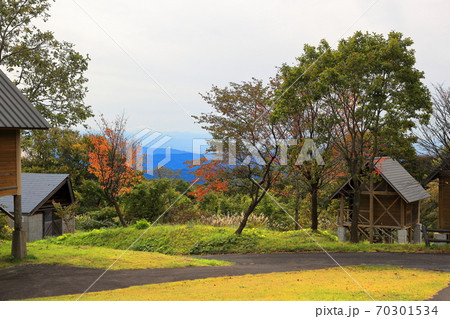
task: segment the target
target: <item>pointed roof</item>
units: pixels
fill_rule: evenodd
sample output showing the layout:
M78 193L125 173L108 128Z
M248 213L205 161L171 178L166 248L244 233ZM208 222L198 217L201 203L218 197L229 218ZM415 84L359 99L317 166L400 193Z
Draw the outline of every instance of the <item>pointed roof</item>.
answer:
M72 190L70 179L68 174L52 174L30 173L22 173L22 214L32 214L35 212L44 204L59 190L65 185L68 184L70 196L73 203L74 197ZM14 206L13 201L13 196L0 197L0 204L7 210L11 212Z
M50 128L50 125L25 97L10 79L0 70L0 128L23 129L46 129Z
M423 199L430 197L430 195L403 167L399 162L388 157L375 158L375 167L380 172L380 176L408 203L414 202ZM351 179L348 179L330 198L335 198L341 191L344 187L350 183Z

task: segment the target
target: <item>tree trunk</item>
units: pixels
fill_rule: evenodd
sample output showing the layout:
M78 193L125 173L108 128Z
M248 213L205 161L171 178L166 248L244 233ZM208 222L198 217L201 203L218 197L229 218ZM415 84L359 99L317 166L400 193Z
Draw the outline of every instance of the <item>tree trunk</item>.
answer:
M112 200L112 202L116 211L120 221L123 227L127 227L127 225L122 214L119 204L114 200Z
M311 228L313 231L317 231L318 227L318 191L317 186L312 186L311 191L311 222L312 220Z
M358 243L359 241L358 227L359 215L360 206L361 190L361 186L360 181L356 179L354 183L354 195L353 199L352 216L350 237L350 241L353 243Z
M252 201L252 202L245 213L243 218L238 228L235 232L235 234L240 235L245 227L247 223L248 219L251 214L255 209L257 205L260 201L262 199L262 195L258 200L258 198Z

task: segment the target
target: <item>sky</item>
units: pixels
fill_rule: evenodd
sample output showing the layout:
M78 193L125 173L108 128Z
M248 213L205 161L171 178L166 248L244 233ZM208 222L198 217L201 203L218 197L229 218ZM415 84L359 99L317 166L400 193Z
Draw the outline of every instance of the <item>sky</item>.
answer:
M254 77L267 80L276 73L276 67L286 63L292 65L301 54L304 44L317 45L321 39L325 39L335 48L339 39L348 37L358 30L387 34L394 29L413 39L417 62L416 67L425 72L425 83L431 88L433 84L440 83L450 87L450 0L344 0L340 1L332 0L297 1L289 0L268 1L262 0L218 1L144 0L57 0L50 10L51 18L39 28L53 31L57 39L72 42L80 53L88 54L91 59L87 73L89 92L85 101L91 105L96 115L103 114L110 120L124 111L128 120L128 131L148 129L160 132L176 132L180 137L206 137L205 132L190 116L212 111L199 94L208 91L212 85L225 86L230 82L242 82ZM93 127L96 123L89 119L88 124Z

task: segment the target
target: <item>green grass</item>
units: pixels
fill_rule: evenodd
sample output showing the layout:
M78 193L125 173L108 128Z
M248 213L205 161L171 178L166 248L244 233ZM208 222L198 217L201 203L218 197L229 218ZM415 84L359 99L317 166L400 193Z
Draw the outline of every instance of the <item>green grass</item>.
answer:
M296 272L278 273L225 277L147 285L115 290L87 293L80 300L104 300L108 301L121 300L223 300L307 300L311 301L360 300L371 300L369 296L357 285L340 268L329 268L331 269L313 270ZM358 266L346 269L357 282L377 301L415 301L428 299L440 290L446 287L450 281L450 274L432 271L427 271L394 267ZM40 298L34 300L76 300L80 295L67 295L58 297Z
M0 242L0 269L14 266L26 263L39 263L65 265L105 269L111 265L123 252L122 250L84 246L65 246L46 243L30 243L27 245L28 255L26 259L18 261L12 258L10 254L11 250L11 242ZM222 261L197 259L179 256L169 256L158 253L131 251L127 251L114 265L111 270L126 269L166 268L197 266L211 266L228 265L232 263Z
M294 231L280 232L263 229L245 229L241 236L234 235L234 228L197 225L193 226L179 225L155 225L148 229L142 237L131 249L138 251L148 251L174 255L240 253L300 252L305 251L321 251L320 247L307 235L309 234L328 251L339 252L374 252L383 251L406 252L450 252L450 245L426 247L422 245L403 244L370 244L366 242L355 244L339 242L336 237L327 232L314 232ZM46 239L40 242L60 245L89 246L106 247L116 249L125 249L146 230L138 230L132 227L122 228L96 230L89 232L79 232L75 234L67 234L60 237Z

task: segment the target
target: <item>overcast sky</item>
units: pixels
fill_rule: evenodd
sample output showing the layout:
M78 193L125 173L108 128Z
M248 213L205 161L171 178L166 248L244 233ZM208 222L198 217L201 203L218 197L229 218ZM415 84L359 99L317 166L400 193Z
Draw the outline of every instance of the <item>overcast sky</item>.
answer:
M203 131L188 115L209 111L208 105L199 97L199 92L206 92L213 85L224 86L230 82L240 82L256 77L265 80L274 75L277 67L284 63L292 64L301 53L304 43L315 45L324 37L333 47L340 38L350 36L357 30L387 34L392 29L414 39L417 62L417 68L425 72L425 84L441 83L449 87L450 63L450 1L446 0L352 0L342 1L332 0L296 1L284 0L274 1L252 0L205 1L101 0L57 0L51 10L51 19L41 27L53 31L58 39L74 43L78 51L84 54L88 53L91 59L87 73L89 92L86 102L92 106L96 115L103 113L108 119L125 110L130 131L146 128L163 132L172 131L199 133Z

